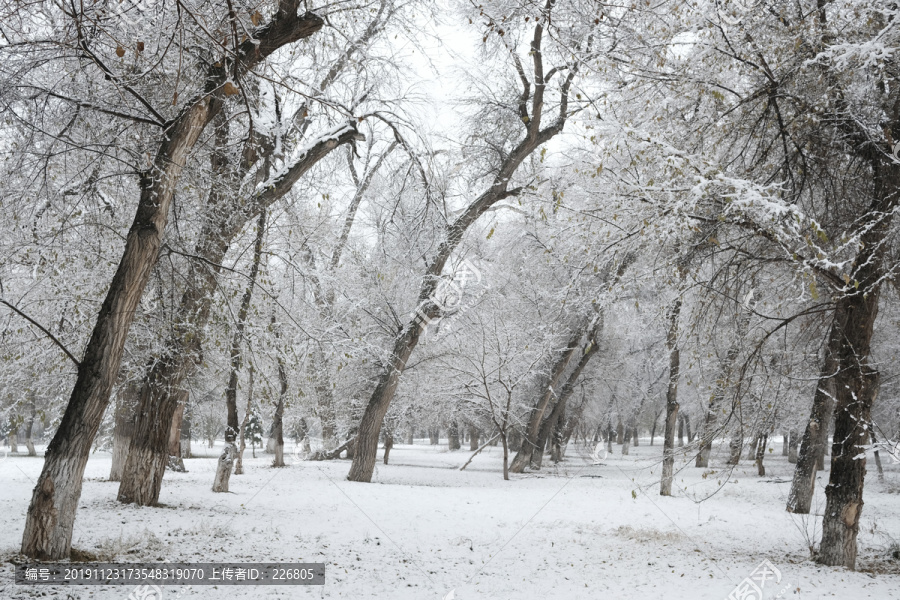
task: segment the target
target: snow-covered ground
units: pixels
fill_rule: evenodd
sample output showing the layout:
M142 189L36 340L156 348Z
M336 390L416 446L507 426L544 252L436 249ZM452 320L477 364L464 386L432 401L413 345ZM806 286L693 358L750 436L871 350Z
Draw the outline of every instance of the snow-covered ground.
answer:
M124 506L116 502L117 483L106 482L111 456L98 452L89 460L72 546L118 562L154 561L181 562L326 562L325 586L164 587L162 599L283 598L486 599L724 599L766 559L780 572L780 581L767 580L763 598L869 598L881 600L900 599L900 561L890 558L890 544L900 539L900 465L885 460L886 482L878 482L870 459L860 537L859 572L822 567L809 560L808 544L819 539L822 517L806 518L784 512L792 467L781 454L780 441L766 458L767 477L759 478L752 463L745 461L726 479L723 469L702 470L689 466L678 472L676 498L658 496L660 444L651 447L646 439L627 456L611 455L593 466L586 449L571 447L564 463L502 481L500 447L487 449L463 473L457 469L469 458L469 451L446 452L446 445L429 446L426 440L393 448L389 467L379 462L372 485L347 482L348 461L298 462L282 469L270 469L271 455L245 453L246 474L231 477L231 494L210 492L218 449L193 444L198 457L186 461L188 473L167 472L159 507ZM15 585L12 566L21 539L25 513L42 459L0 453L0 598L60 597L128 600L133 587L55 587ZM824 474L820 474L813 508L820 514L824 507Z

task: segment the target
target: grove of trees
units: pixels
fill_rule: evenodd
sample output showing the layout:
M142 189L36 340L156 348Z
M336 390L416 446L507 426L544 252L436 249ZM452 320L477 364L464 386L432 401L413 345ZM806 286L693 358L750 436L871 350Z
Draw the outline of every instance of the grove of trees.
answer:
M49 439L27 516L21 551L30 558L59 559L69 556L86 463L93 448L111 449L118 502L156 505L168 470L182 468L194 444L225 439L212 489L223 493L238 485L246 446L273 454L273 468L284 467L286 438L306 460L347 460L349 481L372 482L378 452L423 436L476 452L493 443L503 447L503 478L565 460L569 443L659 443L662 496L678 495L674 470L750 461L764 475L767 440L778 439L796 466L786 510L809 515L817 471L829 469L822 534L814 553L820 563L855 568L868 451L900 439L900 396L897 392L900 147L900 4L873 0L795 0L604 3L598 0L289 0L211 3L195 0L101 0L94 2L1 0L0 60L3 174L0 185L0 434L34 454L36 438Z

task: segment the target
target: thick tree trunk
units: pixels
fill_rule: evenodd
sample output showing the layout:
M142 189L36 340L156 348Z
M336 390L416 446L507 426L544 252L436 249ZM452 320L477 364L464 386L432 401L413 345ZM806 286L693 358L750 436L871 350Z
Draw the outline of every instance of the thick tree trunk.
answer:
M633 428L631 427L624 427L624 437L621 451L622 455L630 455L630 449L632 440Z
M430 427L432 428L428 428L428 433L430 445L439 445L440 436L440 432L438 428Z
M872 221L862 233L857 256L850 276L859 282L859 288L838 300L836 312L845 315L843 319L837 320L841 325L837 372L834 378L834 434L829 482L825 489L826 501L818 560L823 564L855 569L859 521L863 506L863 490L866 467L866 446L869 441L871 407L878 393L879 375L869 363L871 344L877 314L881 282L884 278L883 261L894 212L900 200L900 171L896 164L878 156L874 169L874 206L867 211Z
M685 419L684 414L678 414L678 427L677 432L678 440L677 444L680 448L684 446L684 433Z
M383 420L399 383L399 378L410 355L418 342L420 330L417 324L410 324L396 340L393 352L388 364L383 368L379 382L368 403L359 425L356 446L348 479L352 481L370 482L374 470L377 447Z
M550 414L542 423L535 443L535 447L532 452L531 459L530 468L534 470L540 470L542 466L542 462L545 450L551 442L551 435L556 426L560 414L564 409L564 401L561 393Z
M510 469L513 473L520 473L537 459L537 464L540 464L543 446L538 446L541 426L546 412L552 400L558 395L556 390L559 382L579 347L579 342L585 332L580 328L570 339L561 355L557 359L552 368L550 376L543 389L543 393L531 411L520 448L513 460Z
M24 529L22 553L30 557L42 559L62 559L69 555L75 514L80 496L84 468L95 436L101 423L120 364L126 338L146 284L156 262L178 178L190 151L213 114L221 109L221 102L208 94L184 110L168 129L157 152L152 169L142 175L140 183L140 197L135 217L126 239L125 249L102 306L82 360L79 365L77 379L61 423L47 450L43 470L37 482Z
M868 358L874 322L877 312L878 290L875 286L864 299L861 294L841 301L847 313L839 359L841 368L835 377L836 402L835 407L835 431L829 482L825 489L826 503L818 561L826 565L855 569L857 550L856 541L863 504L863 490L866 462L865 453L869 438L870 410L878 391L878 374L864 362Z
M867 425L870 421L870 410L878 390L878 374L864 365L853 376L840 373L836 376L837 395L835 433L829 482L825 489L826 499L818 561L823 564L833 566L844 566L851 570L855 569L857 550L856 541L863 504L863 488L866 469L865 447L869 442ZM865 307L874 322L874 313L877 309L877 291L869 294L873 303ZM865 332L856 331L855 338L866 336ZM845 351L852 356L852 352L849 348Z
M786 511L798 514L809 514L814 491L818 445L822 439L821 431L828 428L827 417L829 411L830 397L834 392L835 383L834 378L838 368L838 354L842 339L843 322L846 317L838 306L828 334L823 363L813 401L810 418L807 423L796 460L796 465L786 507ZM797 442L795 435L793 442L795 454Z
M668 312L669 324L667 334L666 343L669 354L669 378L666 396L666 410L663 460L661 480L660 495L665 496L671 496L674 468L674 442L676 423L679 422L679 446L683 445L681 420L679 420L678 385L680 374L680 351L678 343L678 324L682 302L681 298L677 298Z
M691 419L689 414L683 414L683 421L686 431L687 439L688 443L692 442L694 438L691 429Z
M559 429L561 420L563 420L568 400L574 392L578 380L597 349L596 337L602 328L602 320L598 317L588 330L585 344L582 349L579 361L574 369L567 379L556 399L556 403L550 414L541 426L535 448L532 453L531 460L531 466L535 469L540 469L542 462L544 446L549 442L557 445L557 454L555 462L559 460L559 438L553 439L550 434Z
M616 445L623 445L625 438L625 428L620 418L616 427Z
M23 534L22 553L30 557L42 559L59 559L67 557L70 551L72 530L80 493L84 469L92 443L101 423L120 364L127 335L144 289L157 260L162 237L175 191L177 180L191 150L211 117L221 109L221 101L213 97L211 91L185 109L169 127L157 152L152 168L141 176L139 202L134 220L127 236L123 254L104 301L78 369L78 375L61 423L48 448L42 472L37 481ZM209 82L216 87L223 78L217 77Z

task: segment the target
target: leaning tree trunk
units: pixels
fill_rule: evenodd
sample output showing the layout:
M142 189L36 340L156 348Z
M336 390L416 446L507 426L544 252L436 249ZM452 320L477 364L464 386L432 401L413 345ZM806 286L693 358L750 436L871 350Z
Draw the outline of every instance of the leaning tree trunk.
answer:
M828 335L825 350L825 354L817 386L814 395L811 414L800 443L800 450L795 459L796 465L786 507L786 511L798 514L809 514L814 491L818 445L822 439L821 431L828 429L827 416L829 412L830 397L834 393L835 384L834 377L838 368L838 355L842 340L843 321L846 317L839 306L836 310ZM795 431L792 442L796 454L797 438Z
M683 423L679 419L679 407L677 391L680 374L680 350L678 344L678 324L682 302L681 298L677 298L669 311L669 324L666 341L670 361L669 370L669 378L666 396L666 413L664 437L664 447L660 494L664 496L671 496L674 468L674 441L676 422ZM679 446L683 445L681 424L679 426Z
M359 425L356 444L357 448L348 477L350 481L370 482L374 471L379 437L383 419L395 394L402 373L424 327L441 314L441 306L435 295L446 263L462 241L467 230L483 214L498 202L519 193L520 189L510 190L509 185L520 164L535 151L562 131L568 116L568 93L577 71L577 64L568 69L561 88L558 116L554 123L542 129L543 96L545 89L544 84L534 85L526 84L519 108L526 131L524 137L506 155L495 172L491 186L469 205L449 227L421 281L417 308L413 317L398 333L391 356L380 372L375 389L367 405ZM530 55L537 77L543 79L543 57L541 51L543 25L539 21L535 26ZM530 97L532 101L532 114L528 116L527 101ZM532 434L536 435L540 422L540 415Z
M552 368L551 373L543 389L543 393L530 412L529 419L525 429L521 445L509 468L512 473L522 473L526 467L533 463L536 455L541 456L544 446L538 447L538 439L545 412L553 399L558 395L556 389L560 379L568 367L576 351L579 347L578 343L585 333L579 328L572 336L561 355L557 359Z
M212 157L212 169L224 182L212 185L207 202L207 215L194 252L200 259L192 268L192 278L182 296L177 312L177 324L166 344L165 350L146 375L128 461L119 493L120 501L145 505L155 503L158 499L162 481L162 471L167 460L166 445L168 424L177 405L173 396L199 362L202 333L207 324L222 262L232 242L251 218L261 215L271 205L286 194L301 177L335 148L359 139L360 135L351 123L335 130L312 145L306 153L288 166L277 181L249 199L231 199L228 184L234 180L226 175L229 169L225 153L229 141L225 122L217 129L216 150ZM226 433L226 445L236 436L237 418L235 413L234 419L229 418ZM222 472L216 481L224 481L229 476ZM230 402L226 392L226 405Z
M61 422L47 449L42 471L37 480L25 523L21 552L29 557L49 560L66 558L70 551L73 525L80 495L84 470L93 441L99 429L121 361L127 336L146 284L155 265L180 174L192 149L209 122L222 110L223 86L232 73L249 71L280 47L311 35L323 27L325 21L311 13L297 15L298 4L284 0L270 22L263 25L237 47L226 61L210 67L205 80L205 89L172 120L164 124L162 140L156 149L152 164L140 177L140 195L134 220L127 235L121 260L113 277L78 369L76 381ZM151 466L148 479L161 478L163 465ZM165 430L171 416L170 412L160 415ZM167 430L161 434L163 445Z
M150 505L158 500L166 457L165 446L169 422L176 406L170 394L180 389L181 382L196 359L201 327L194 327L196 321L206 323L212 294L205 289L186 290L187 310L183 299L179 312L186 322L176 327L163 355L148 375L141 397L141 404L119 495L119 501ZM167 176L171 171L176 175L184 164L187 153L210 121L221 112L222 102L219 96L227 78L253 68L281 47L310 36L324 26L324 21L313 13L297 14L299 4L294 0L281 0L272 20L260 27L238 45L234 57L211 66L205 94L179 117L171 131L185 129L187 133L168 136L162 147L171 146L174 140L181 146L184 138L189 137L190 141L174 161L168 152L158 154L157 168ZM248 219L253 210L282 196L303 172L297 165L292 165L276 185L267 187L254 200L250 213L244 213ZM147 191L165 185L167 192L163 203L151 198L154 212L167 212L174 192L174 177L148 177ZM231 237L212 238L210 247L221 251L223 257ZM206 278L214 280L221 261L210 261L203 267L208 271ZM225 211L239 230L242 219L236 215L240 210ZM318 160L319 149L312 148L308 160ZM220 222L213 229L228 228ZM340 144L336 138L332 147ZM208 258L201 251L198 256Z
M370 482L374 469L377 450L377 445L384 416L387 412L399 382L399 378L410 355L418 342L420 329L416 323L406 327L395 343L394 350L387 365L383 368L377 386L367 405L359 425L351 469L347 479L353 481Z
M549 440L551 444L551 455L555 444L556 449L554 462L559 462L560 454L559 448L560 438L559 428L564 417L568 400L574 392L578 380L597 349L596 337L602 328L602 319L598 318L588 332L586 342L582 350L580 359L574 370L568 377L559 394L555 405L550 414L542 425L539 433L535 450L532 452L531 463L532 468L537 470L541 468L544 447Z

